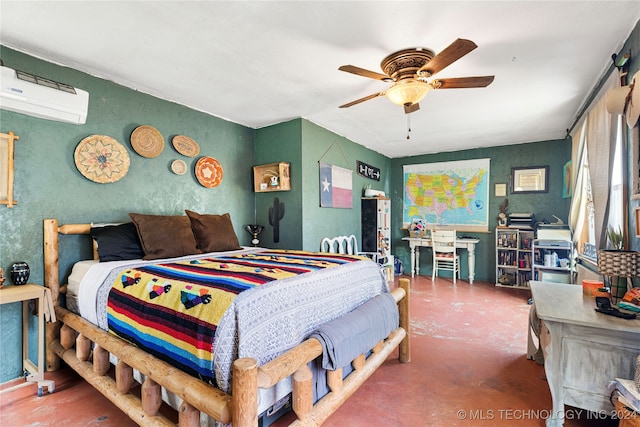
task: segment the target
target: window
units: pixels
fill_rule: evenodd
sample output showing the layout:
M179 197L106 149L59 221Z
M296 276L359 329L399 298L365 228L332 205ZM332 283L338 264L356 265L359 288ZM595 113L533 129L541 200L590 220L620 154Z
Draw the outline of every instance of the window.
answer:
M604 221L603 226L604 230L610 227L616 230L625 228L626 199L624 193L625 165L625 137L626 127L622 116L616 116L613 124L615 139L611 165L610 182L608 188L608 199L596 206L594 199L594 192L591 171L596 171L604 167L608 170L608 165L589 165L589 157L607 162L607 156L590 156L588 150L594 146L586 142L586 138L594 138L593 134L587 135L588 121L598 117L602 120L611 120L611 115L607 114L589 116L575 136L583 140L579 141L581 148L577 158L578 171L572 205L572 221L575 246L579 255L595 261L597 257L597 249L610 247L610 243L604 240L599 244L596 235L596 208ZM608 201L608 213L605 219L604 215ZM606 127L607 123L602 123L602 127ZM604 141L598 141L599 145Z
M623 150L624 146L623 139L625 127L625 123L622 116L618 116L616 131L616 138L611 180L611 190L609 202L609 207L608 226L616 230L624 230L624 212L626 208L624 201L624 189L623 182L625 174L624 175Z
M585 144L582 151L578 164L579 172L574 193L574 200L580 201L576 207L578 213L573 232L577 250L579 254L595 261L597 256L597 249L595 243L595 212L589 173L589 168L587 148ZM584 123L582 131L583 133L587 123Z

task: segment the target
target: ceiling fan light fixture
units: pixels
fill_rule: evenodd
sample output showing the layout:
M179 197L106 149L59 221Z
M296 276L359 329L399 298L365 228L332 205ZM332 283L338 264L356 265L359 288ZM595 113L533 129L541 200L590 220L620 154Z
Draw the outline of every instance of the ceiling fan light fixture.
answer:
M431 88L429 84L425 82L412 79L403 79L393 84L386 92L386 97L393 103L397 105L410 105L418 103L425 97Z

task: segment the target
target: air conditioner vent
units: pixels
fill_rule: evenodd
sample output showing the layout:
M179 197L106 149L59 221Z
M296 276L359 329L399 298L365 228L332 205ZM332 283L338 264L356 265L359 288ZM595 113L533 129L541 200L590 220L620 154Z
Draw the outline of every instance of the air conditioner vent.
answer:
M16 70L16 74L18 79L29 82L63 91L69 93L76 94L75 88L69 85L55 81L31 74L18 70Z

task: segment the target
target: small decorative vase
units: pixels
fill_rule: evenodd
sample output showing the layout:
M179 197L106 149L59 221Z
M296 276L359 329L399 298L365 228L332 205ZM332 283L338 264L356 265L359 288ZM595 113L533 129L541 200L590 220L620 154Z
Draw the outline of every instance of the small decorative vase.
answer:
M12 282L16 285L22 285L26 284L29 278L30 274L30 268L26 262L17 262L12 265L10 271L10 275Z
M258 246L259 242L259 236L261 232L262 232L264 228L262 225L254 224L249 224L245 226L245 230L251 235L252 239L251 243L255 246Z

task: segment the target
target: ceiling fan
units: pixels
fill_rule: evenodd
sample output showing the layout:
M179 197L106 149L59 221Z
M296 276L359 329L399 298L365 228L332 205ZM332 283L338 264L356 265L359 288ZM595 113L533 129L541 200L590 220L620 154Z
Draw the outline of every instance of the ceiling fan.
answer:
M340 106L340 108L346 108L380 96L385 96L395 104L404 106L405 113L409 114L419 109L419 101L423 99L430 89L470 88L485 87L493 82L495 76L485 76L456 78L430 79L435 74L478 47L474 42L464 39L457 39L436 56L432 50L424 48L411 48L398 51L391 54L384 58L381 63L382 74L351 65L339 66L339 70L369 78L393 83L390 88L385 91L372 94Z

